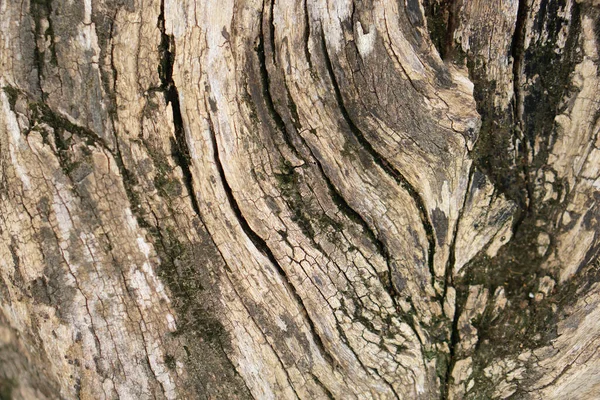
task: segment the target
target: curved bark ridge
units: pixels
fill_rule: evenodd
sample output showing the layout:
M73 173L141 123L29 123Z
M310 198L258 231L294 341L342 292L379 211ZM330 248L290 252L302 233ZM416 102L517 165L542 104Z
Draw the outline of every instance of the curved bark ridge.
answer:
M85 7L35 0L26 12L9 6L1 11L0 160L3 178L0 188L0 367L0 388L23 398L466 398L470 396L552 398L563 392L590 397L600 382L591 377L597 365L597 245L598 139L596 11L588 3L525 1L452 3L446 20L423 11L434 9L443 1L369 2L310 0L86 2Z

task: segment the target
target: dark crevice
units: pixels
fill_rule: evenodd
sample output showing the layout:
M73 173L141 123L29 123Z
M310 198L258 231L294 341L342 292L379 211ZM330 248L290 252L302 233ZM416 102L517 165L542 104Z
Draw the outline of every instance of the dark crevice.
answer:
M230 188L227 183L222 166L218 157L218 148L213 125L209 118L209 125L213 140L214 150L218 168L230 203L244 231L257 247L271 262L285 281L290 292L303 309L317 345L328 362L332 365L336 364L333 358L325 348L320 337L316 332L315 327L301 298L287 277L286 273L276 260L266 242L252 230L243 216ZM272 29L274 24L264 20L264 10L261 16L261 22L256 50L258 58L263 98L268 113L275 124L275 128L280 131L287 146L297 157L303 158L294 143L283 117L276 109L270 89L271 82L268 71L265 44L265 31L263 27L268 23ZM273 39L274 32L269 30L270 39L267 43L273 59L276 57ZM315 246L323 252L318 243L314 242L312 231L309 227L304 227L303 231ZM285 168L282 175L288 177L286 171L291 170L293 174L293 167L284 161ZM287 203L292 210L296 208L293 203ZM303 227L302 221L297 221ZM300 135L295 135L301 139Z
M263 91L262 91L266 107L277 128L280 130L287 145L297 156L299 154L290 137L284 121L282 117L276 109L273 100L270 89L270 79L266 64L265 45L265 41L263 27L264 22L261 16L261 21L257 46L256 51L258 56L260 75ZM274 32L270 31L271 39L270 43L272 56L274 61L276 57L274 49L273 38ZM269 24L273 29L273 23Z
M394 166L375 150L371 144L354 122L345 106L341 92L326 45L324 32L321 29L321 45L327 70L334 89L335 97L339 106L342 115L350 130L361 145L371 156L374 162L399 184L410 196L413 200L419 212L419 216L427 236L428 244L428 265L431 276L432 284L434 283L436 278L434 268L435 243L433 227L427 213L427 209L423 200L417 191L399 171Z
M335 399L335 397L331 391L327 388L325 384L323 384L319 378L313 373L311 373L311 375L315 383L321 388L328 399L333 400Z
M462 219L464 211L469 195L471 189L471 185L473 177L475 171L475 167L472 163L469 170L467 183L462 206L459 211L459 214L457 218L452 237L452 240L449 247L449 254L445 272L445 283L444 287L443 296L445 299L447 292L447 287L453 285L453 278L454 280L453 271L455 266L456 248L456 242L460 223Z
M513 60L513 120L515 124L515 131L513 137L513 142L517 137L520 142L520 154L526 192L526 213L521 213L514 226L515 233L526 216L531 210L533 195L533 187L530 181L528 159L529 155L528 142L523 133L525 129L522 110L523 106L522 101L524 96L521 86L521 79L525 54L524 44L525 39L528 10L527 0L519 0L516 23L511 46L511 53Z
M461 313L459 309L458 297L455 302L455 309L451 327L449 347L449 353L447 365L445 373L445 378L442 382L440 395L441 400L448 400L450 383L452 370L456 362L456 349L460 340L458 327L458 323ZM471 165L469 172L467 186L463 203L458 215L451 242L449 252L449 256L445 273L445 281L443 297L445 300L448 287L454 284L454 279L453 272L455 265L455 259L456 243L459 227L468 198L475 169L474 165Z
M275 36L274 13L274 8L275 0L270 0L270 14L268 19L269 23L269 35L271 50L272 62L275 67L277 64L276 58L275 43ZM261 31L260 35L261 39L263 38L262 25L261 21Z
M222 163L220 159L218 142L216 137L215 130L212 120L209 119L209 130L213 147L215 163L225 191L228 201L244 232L251 240L257 249L270 260L277 269L281 272L283 276L286 276L283 270L265 241L257 233L253 231L240 209L236 199L226 177Z
M304 7L305 25L303 42L304 44L304 50L307 61L309 65L309 69L312 70L313 68L311 56L309 46L309 42L311 31L310 19L310 15L308 9L308 0L304 0Z
M37 73L37 77L38 87L40 91L41 101L45 103L48 94L44 93L42 82L43 82L43 74L44 56L42 51L41 53L37 44L37 37L36 39L36 45L34 51L34 60L36 65Z
M52 0L30 0L30 10L29 10L34 22L34 42L35 42L33 59L35 67L37 71L38 89L39 87L42 102L46 101L48 94L43 91L43 84L45 61L45 50L41 50L38 44L39 38L43 38L45 43L50 38L50 46L51 56L50 61L56 65L57 63L53 25L51 17L52 11ZM47 26L43 32L43 19L47 21Z
M293 123L289 130L288 125L276 107L271 92L271 81L267 65L267 53L270 53L272 59L276 58L275 50L272 38L274 31L269 31L268 47L265 49L265 37L263 25L269 23L272 28L274 26L270 23L262 19L264 16L264 12L261 16L261 22L256 50L259 63L259 69L262 91L262 97L258 101L263 100L267 111L269 115L275 124L274 128L280 132L287 146L297 158L304 159L298 150L297 146L293 143L293 139L298 137L298 135L291 137L290 132L294 132ZM313 227L308 219L304 215L301 209L301 196L297 192L291 193L283 188L280 188L286 203L293 214L292 220L297 223L305 235L318 250L324 253L324 249L314 240L315 234ZM289 183L297 176L295 171L296 167L293 167L289 161L280 153L282 158L281 173L275 175L282 184Z
M171 140L172 150L172 155L175 161L180 167L182 171L184 184L190 197L193 210L197 215L201 215L198 202L193 185L193 177L191 171L191 159L189 149L187 145L178 92L177 88L173 80L173 72L175 53L175 45L173 37L166 33L164 7L164 0L162 0L160 12L158 19L158 27L161 33L161 41L159 47L159 51L161 58L161 62L159 68L159 74L161 82L161 89L164 94L166 103L171 105L173 118L173 125L175 138Z
M229 282L235 294L239 298L243 308L249 316L251 320L257 326L265 341L271 348L277 359L282 369L286 375L286 378L290 387L298 399L300 398L292 384L289 374L282 359L268 339L259 322L254 318L253 314L244 301L241 300L245 297L239 293L238 289L227 273L226 274L224 275ZM221 346L222 351L231 365L236 376L240 378L248 392L248 393L252 393L245 379L240 374L237 367L227 355L225 349ZM231 271L226 258L219 247L215 243L212 235L208 233L209 237L220 257L224 263L224 267L227 271ZM208 121L211 134L213 139L215 139L214 133L214 126L209 114Z
M115 56L114 52L115 46L113 40L115 32L115 20L117 16L116 11L111 20L110 25L110 32L109 36L110 40L110 67L112 75L112 92L108 91L112 102L111 107L113 117L116 117L116 103L116 94L117 90L116 88L116 84L118 77L118 72L115 63Z
M443 60L452 59L454 47L454 33L458 24L458 7L462 4L462 0L424 0L423 5L427 22L427 26L431 40Z
M419 324L419 322L415 320L415 314L413 311L409 311L406 315L401 315L401 319L410 326L414 333L421 346L421 349L423 349L423 341L415 326ZM405 300L410 306L410 310L417 310L417 309L413 302L412 297L408 296Z
M448 9L448 14L447 29L446 34L444 40L444 50L442 58L445 59L451 59L453 55L454 49L454 33L459 23L458 18L458 9L461 4L462 6L462 0L446 0L445 2Z
M527 15L528 11L527 0L519 0L516 23L511 45L511 55L513 59L513 74L514 104L514 113L517 121L521 121L522 117L519 110L521 106L521 94L520 79L524 56L524 44L526 29Z
M449 399L451 379L452 370L456 362L456 353L457 349L460 339L458 325L459 320L462 310L459 306L458 293L457 298L455 306L454 316L451 327L451 333L449 347L449 358L444 381L442 382L440 394L440 399L445 400Z

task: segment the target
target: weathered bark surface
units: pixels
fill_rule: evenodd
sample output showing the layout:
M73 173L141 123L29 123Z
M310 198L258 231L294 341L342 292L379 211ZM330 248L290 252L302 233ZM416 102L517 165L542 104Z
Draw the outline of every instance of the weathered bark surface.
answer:
M598 273L600 176L599 67L600 13L595 0L407 0L403 1L295 0L85 0L81 3L59 0L0 1L0 398L30 399L269 398L535 399L600 398L600 277Z

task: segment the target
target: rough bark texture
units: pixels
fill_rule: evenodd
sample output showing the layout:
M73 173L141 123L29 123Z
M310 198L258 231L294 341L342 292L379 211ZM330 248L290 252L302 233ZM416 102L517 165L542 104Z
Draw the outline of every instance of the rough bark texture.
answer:
M600 293L599 259L600 143L599 61L600 11L596 0L181 0L0 0L0 399L297 398L378 399L593 399L600 398Z

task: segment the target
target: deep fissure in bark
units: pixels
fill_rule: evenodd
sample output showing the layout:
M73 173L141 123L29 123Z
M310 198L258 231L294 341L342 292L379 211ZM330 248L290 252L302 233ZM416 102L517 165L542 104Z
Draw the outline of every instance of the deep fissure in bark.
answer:
M172 158L182 171L184 185L190 200L190 204L199 223L194 222L193 226L201 237L207 240L207 244L184 244L178 232L174 232L170 227L162 227L160 221L155 217L156 227L151 227L150 232L157 237L157 247L165 256L158 272L161 277L168 285L176 302L176 310L178 314L178 329L173 335L184 335L188 344L183 346L187 357L186 364L190 371L196 371L191 383L202 386L202 393L210 393L220 396L230 390L243 398L251 398L250 390L229 355L230 339L228 333L217 316L213 304L205 298L208 292L219 289L211 286L209 272L196 265L199 260L193 258L199 245L200 251L213 252L221 259L227 269L227 261L220 251L206 227L195 190L191 168L191 159L182 116L178 90L173 78L176 51L174 37L166 32L165 9L164 0L161 0L157 26L161 35L158 51L160 55L158 69L161 86L157 89L163 93L166 105L171 105L174 137L169 138ZM217 385L210 381L213 373L220 373L221 382ZM159 157L152 157L160 175L161 169ZM177 365L172 355L166 354L171 364ZM199 344L195 342L199 334L202 339ZM203 342L209 343L207 348Z
M161 33L161 41L159 46L159 50L161 57L161 63L159 66L159 76L161 80L161 88L164 94L167 105L171 104L173 119L173 123L175 138L171 140L172 148L172 154L176 163L180 166L183 173L184 183L191 198L191 204L196 214L200 216L200 211L193 184L193 177L190 168L191 159L185 135L185 130L180 106L178 90L173 79L173 74L175 51L175 43L172 37L166 33L164 9L164 0L161 0L161 8L158 20L158 26Z
M304 0L304 14L305 20L304 41L303 39L305 56L307 60L310 70L313 70L312 59L309 47L309 43L311 32L310 16L308 8L308 0Z
M42 37L45 42L48 38L50 41L50 46L51 56L50 61L56 66L57 60L53 24L51 17L52 13L52 0L30 0L30 13L34 21L34 39L35 43L33 60L37 73L38 87L40 91L42 101L46 100L48 96L43 89L44 70L46 61L45 50L41 50L37 40ZM43 27L42 20L46 20L48 25L46 29L42 32Z
M524 211L518 218L514 227L515 231L519 226L526 214L531 211L532 193L532 188L530 180L530 173L528 163L529 149L529 143L523 136L524 129L522 103L523 94L521 89L522 83L522 68L525 50L524 45L525 38L527 17L529 9L527 4L527 0L519 0L518 7L516 24L511 45L511 53L513 60L513 118L514 124L513 143L517 149L519 149L522 173L524 177L524 182L526 198L525 203L522 207ZM517 138L519 141L518 145L516 142Z
M289 124L284 119L284 115L277 108L271 92L271 83L267 63L267 52L272 60L277 59L273 41L274 25L270 20L272 16L272 8L271 14L267 17L263 11L261 15L261 24L259 30L258 43L255 49L257 54L262 94L261 98L253 99L253 101L263 103L271 120L275 123L274 130L281 134L287 147L297 157L307 162L294 141L300 141L299 145L306 145L297 131L296 124L286 116ZM281 159L279 167L281 173L273 173L278 180L279 188L286 204L292 213L292 221L296 222L303 233L319 251L324 252L323 248L315 239L316 234L314 227L306 213L305 206L305 200L296 187L298 182L299 176L289 160L279 151ZM271 28L268 32L268 42L265 41L265 31L263 25L267 25ZM279 232L286 241L287 232ZM277 68L273 60L272 67ZM265 48L266 43L270 44Z
M265 49L265 37L263 25L268 24L270 28L269 34L272 60L274 66L276 66L276 57L274 45L274 24L271 22L273 9L271 4L270 10L271 14L270 18L265 18L264 11L261 13L258 39L258 43L256 47L256 52L258 57L260 77L262 86L262 92L267 111L275 123L276 128L280 131L288 147L296 156L301 156L292 141L285 123L282 117L275 107L271 93L270 86L270 80L267 68ZM263 11L264 9L264 1L263 3Z
M458 325L459 319L462 312L462 305L456 300L454 314L450 327L450 334L449 351L445 376L440 387L440 395L441 400L447 400L450 393L450 388L451 374L456 362L456 347L460 340ZM461 221L470 190L475 167L471 165L468 176L467 188L462 206L461 206L452 237L452 241L450 245L449 255L446 270L444 290L443 298L446 299L447 291L448 287L454 286L454 273L456 250L456 240ZM444 355L440 355L437 357L444 357Z
M443 60L452 59L454 48L454 31L456 30L458 22L458 9L462 4L462 0L423 0L423 7L425 11L425 15L427 20L427 26L430 37L440 56Z

